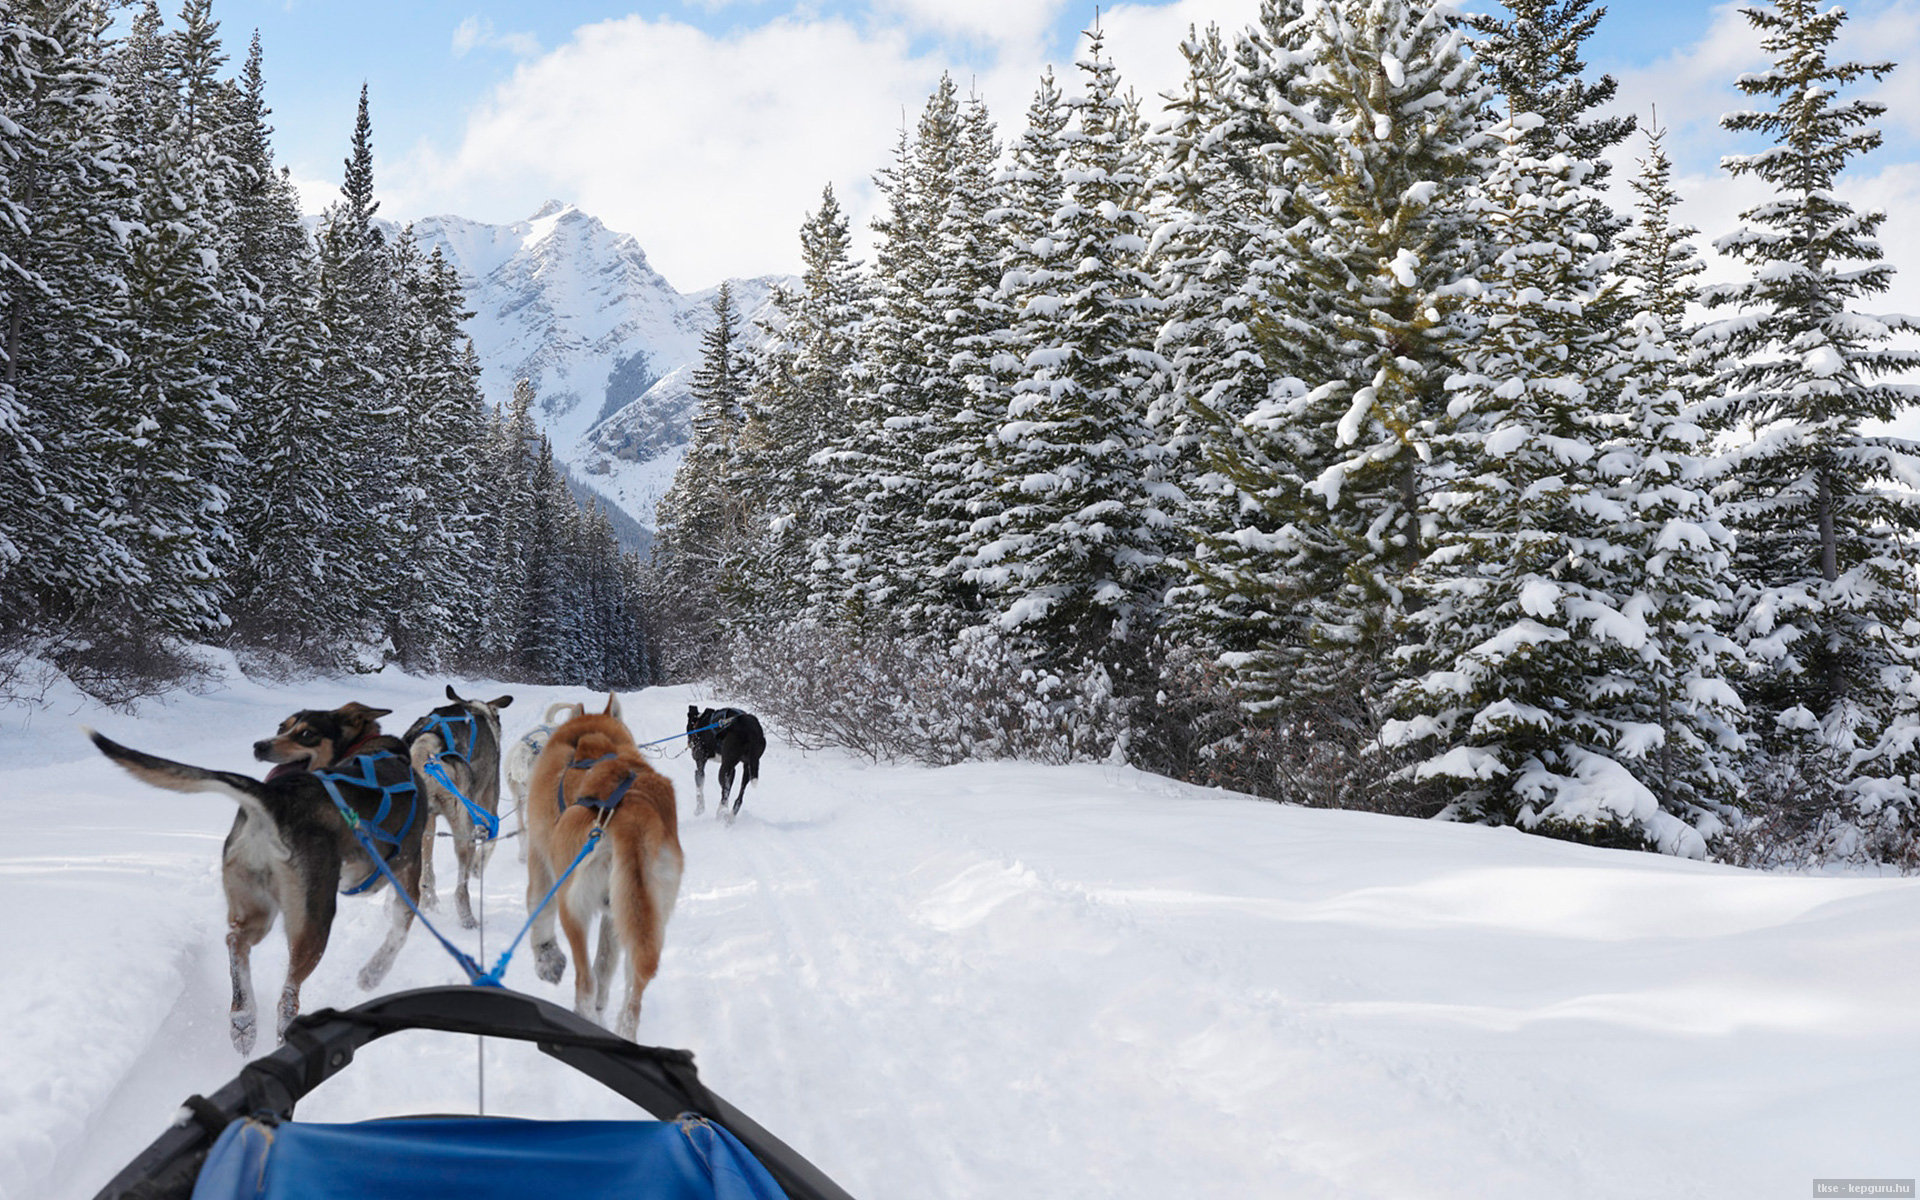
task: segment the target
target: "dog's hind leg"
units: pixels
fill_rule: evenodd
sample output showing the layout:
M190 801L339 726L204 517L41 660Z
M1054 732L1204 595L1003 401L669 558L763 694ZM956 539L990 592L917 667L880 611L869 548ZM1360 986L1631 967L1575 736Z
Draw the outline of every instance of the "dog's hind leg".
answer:
M703 814L705 805L704 792L704 783L706 764L706 758L696 757L694 763L696 794L696 816Z
M575 974L575 993L574 1012L597 1023L601 1020L602 1010L596 1002L604 992L596 986L594 967L588 951L588 925L591 919L591 913L584 915L575 912L571 900L583 890L573 888L570 893L559 898L560 912L558 918L573 955Z
M299 1012L301 986L319 963L328 943L336 906L335 888L331 884L311 897L306 911L289 910L285 915L289 949L288 972L277 1008L276 1035L283 1042L287 1029Z
M604 1013L609 999L613 977L619 964L621 948L616 932L616 923L609 911L600 917L598 943L593 966L595 985L594 1006L597 1013Z
M227 943L231 978L230 1035L235 1048L243 1055L251 1053L257 1036L256 1005L252 987L250 957L252 948L262 940L272 925L275 909L271 901L259 902L263 897L250 896L246 901L239 901L230 885Z
M391 968L408 934L413 918L413 911L396 891L389 896L390 926L387 938L358 974L358 983L363 990L370 990L379 985ZM415 862L396 865L394 872L401 885L407 889L407 894L417 899L420 889L421 863Z
M270 931L280 906L270 871L259 866L252 856L258 848L254 843L264 826L244 813L237 814L222 855L222 882L228 908L228 946L231 984L230 1037L241 1054L250 1054L257 1036L256 1004L251 979L251 951Z
M719 786L720 792L716 815L731 824L734 816L727 806L735 773L735 764L732 759L723 757L719 775ZM742 779L742 789L744 792L744 779Z
M433 866L433 853L437 840L436 826L438 822L437 802L426 805L422 834L422 858L419 891L419 902L423 907L438 909L438 902L436 883Z
M462 928L477 928L478 922L475 917L470 896L470 881L475 868L477 848L475 840L477 828L471 819L459 820L449 817L448 824L452 833L457 863L458 877L454 896L456 912Z
M536 972L539 978L548 983L558 983L564 974L567 959L555 942L553 931L555 916L552 903L535 910L554 885L554 874L542 853L531 854L528 866L527 906L534 914L531 927L531 943L535 954Z

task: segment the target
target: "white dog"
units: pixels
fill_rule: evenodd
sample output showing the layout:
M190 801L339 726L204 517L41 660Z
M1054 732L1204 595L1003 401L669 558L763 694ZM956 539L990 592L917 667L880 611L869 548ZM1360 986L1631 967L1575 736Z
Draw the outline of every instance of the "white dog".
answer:
M506 747L503 765L505 780L519 822L518 857L523 863L528 859L528 844L526 833L526 802L534 764L556 728L585 711L584 704L576 702L554 702L548 706L539 724L525 731ZM617 697L610 696L610 714L617 719L622 715Z

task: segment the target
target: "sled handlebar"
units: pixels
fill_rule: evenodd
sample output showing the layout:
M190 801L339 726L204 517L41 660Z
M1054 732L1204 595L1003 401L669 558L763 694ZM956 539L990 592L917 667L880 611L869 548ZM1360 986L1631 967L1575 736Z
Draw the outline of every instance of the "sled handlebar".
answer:
M350 1064L358 1048L396 1031L424 1029L533 1042L546 1054L591 1077L664 1122L692 1112L725 1128L760 1161L791 1200L853 1200L848 1194L811 1163L701 1083L690 1051L638 1046L550 1002L505 989L449 986L415 989L383 997L344 1011L325 1009L295 1019L278 1049L245 1065L237 1076L208 1097L190 1097L180 1118L99 1192L94 1200L157 1200L189 1197L202 1163L222 1129L232 1121L268 1112L289 1120L298 1101Z

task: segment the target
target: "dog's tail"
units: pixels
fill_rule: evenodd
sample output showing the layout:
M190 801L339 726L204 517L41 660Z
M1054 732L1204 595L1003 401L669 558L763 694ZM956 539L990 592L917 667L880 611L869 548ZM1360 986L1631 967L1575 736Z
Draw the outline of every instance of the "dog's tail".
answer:
M264 785L250 777L228 772L214 771L150 755L119 744L90 728L83 727L83 731L101 752L144 783L171 791L187 793L215 792L227 795L251 815L272 823L264 801L267 792Z
M649 819L638 836L619 838L614 847L617 862L609 877L609 905L612 918L625 946L636 955L632 965L641 975L635 985L642 988L657 970L664 930L675 908L683 871L683 855L676 839L672 838L664 824ZM618 861L631 854L634 861Z

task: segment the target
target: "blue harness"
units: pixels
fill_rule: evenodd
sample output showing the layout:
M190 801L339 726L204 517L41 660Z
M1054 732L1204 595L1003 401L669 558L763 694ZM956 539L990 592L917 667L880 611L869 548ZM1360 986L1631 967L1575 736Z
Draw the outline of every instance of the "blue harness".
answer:
M444 748L442 755L436 757L454 756L470 762L477 742L477 724L472 714L463 712L455 716L432 711L428 717L420 736L430 733L439 735ZM452 732L462 725L466 729L466 746L464 750L455 749L456 742Z
M369 848L377 850L380 861L364 880L350 888L342 889L342 895L358 895L370 889L381 877L381 868L398 848L411 829L417 815L418 795L411 773L391 784L381 784L376 775L380 761L399 758L390 751L381 750L358 755L347 761L360 765L357 773L340 770L318 770L310 773L320 781L347 824L383 846ZM379 808L372 818L363 818L342 796L338 786L343 783L380 794ZM404 793L408 799L407 815L398 833L389 833L385 826L393 810L395 798Z
M477 741L477 724L470 712L451 715L433 712L419 736L436 735L442 742L443 750L424 765L421 769L461 802L475 826L484 832L485 840L495 840L499 835L499 818L469 798L458 788L440 765L441 760L451 757L470 763ZM457 750L454 731L462 726L466 729L466 748Z
M597 810L603 822L622 801L626 794L637 780L637 774L629 771L625 779L605 798L586 797L574 802L574 806ZM617 758L617 754L611 752L590 760L573 761L568 764L566 770L587 769L606 761ZM557 782L556 791L559 811L564 812L569 805L565 794L564 773Z

